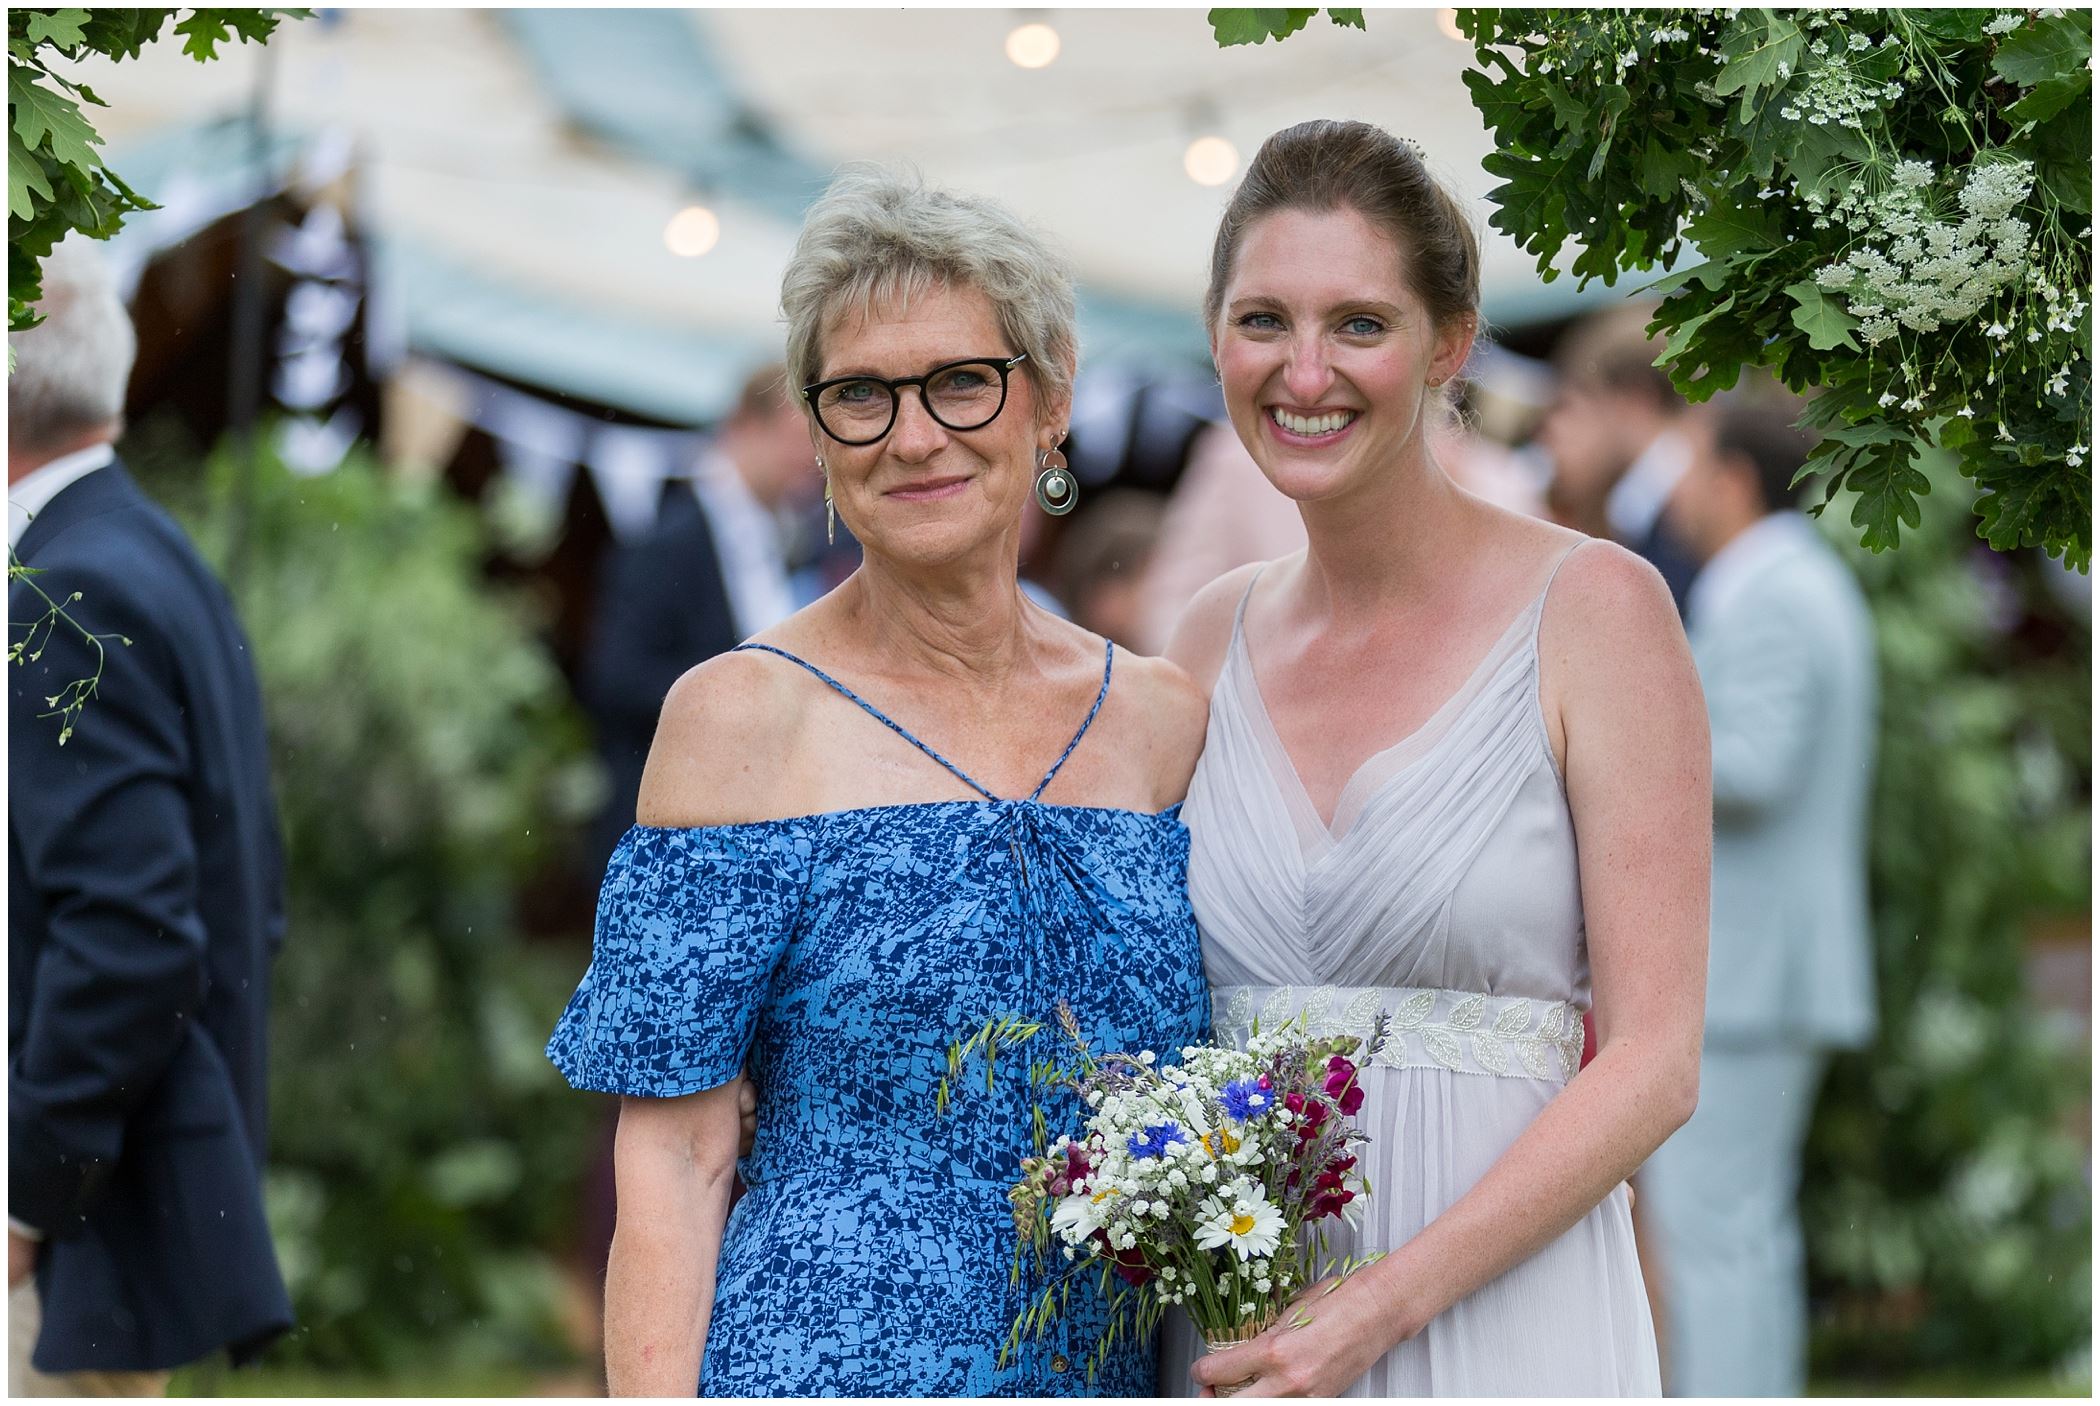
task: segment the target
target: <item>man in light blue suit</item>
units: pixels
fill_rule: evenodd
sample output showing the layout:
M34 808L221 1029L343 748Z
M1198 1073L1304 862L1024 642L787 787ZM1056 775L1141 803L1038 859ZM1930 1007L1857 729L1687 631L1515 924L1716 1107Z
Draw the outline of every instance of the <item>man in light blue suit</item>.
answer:
M1789 425L1797 408L1731 393L1688 418L1694 460L1667 506L1673 529L1703 563L1687 600L1687 629L1707 699L1712 733L1715 818L1710 966L1700 1100L1694 1117L1655 1154L1642 1174L1643 1208L1659 1239L1666 1379L1672 1395L1800 1395L1805 1383L1804 1263L1797 1205L1801 1148L1830 1051L1867 1044L1875 1027L1873 962L1867 894L1867 833L1875 739L1875 651L1867 605L1850 571L1793 504L1790 482L1814 442Z

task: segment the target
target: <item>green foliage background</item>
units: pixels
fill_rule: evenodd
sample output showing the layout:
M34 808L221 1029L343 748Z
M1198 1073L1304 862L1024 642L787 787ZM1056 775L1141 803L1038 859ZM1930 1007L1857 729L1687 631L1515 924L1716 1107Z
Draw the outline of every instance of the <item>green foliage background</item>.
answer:
M1964 483L1945 455L1929 455L1932 490L1901 552L1879 556L1844 541L1873 605L1881 667L1881 731L1871 855L1882 1026L1874 1048L1835 1064L1814 1124L1804 1169L1803 1208L1814 1287L1827 1307L1816 1338L1817 1369L1856 1377L1950 1367L1994 1372L2069 1367L2091 1347L2089 1156L2073 1122L2089 1104L2089 1048L2072 1033L2037 1018L2022 966L2031 936L2054 920L2083 924L2091 908L2091 634L2043 586L2054 567L2034 554L2004 557L1975 542ZM2007 629L2021 615L2044 623L2041 639Z
M296 478L264 452L256 471L244 573L235 593L263 683L289 873L289 934L275 974L268 1209L301 1325L271 1360L407 1376L479 1366L528 1367L564 1359L554 1254L572 1235L597 1106L567 1089L540 1050L580 969L583 948L527 946L515 926L513 894L596 797L598 776L564 684L519 602L485 584L480 520L439 485L408 486L361 453L322 478ZM238 472L233 454L220 453L188 525L221 572L230 556Z
M2074 296L2091 303L2091 10L1859 9L1814 12L1751 8L1611 10L1460 9L1479 64L1465 79L1497 145L1485 167L1500 180L1492 222L1533 254L1549 282L1564 247L1582 280L1671 268L1689 243L1705 262L1662 278L1655 329L1668 337L1662 363L1685 395L1698 401L1734 384L1745 366L1768 366L1793 389L1822 391L1805 420L1825 435L1814 462L1831 493L1846 487L1853 525L1878 550L1920 526L1918 499L1931 485L1916 458L1931 443L1959 454L1962 473L1990 493L1973 497L1983 534L1998 548L2040 545L2083 568L2091 557L2091 306L2061 325ZM2031 263L2041 282L2015 286L1982 315L1868 347L1845 301L1816 280L1862 243L1843 221L1828 218L1829 202L1854 189L1879 194L1897 183L1903 162L1930 163L1930 201L1944 211L1970 170L2030 161L2035 186L2018 213L2035 234ZM1850 84L1876 96L1863 110L1825 120L1817 96Z

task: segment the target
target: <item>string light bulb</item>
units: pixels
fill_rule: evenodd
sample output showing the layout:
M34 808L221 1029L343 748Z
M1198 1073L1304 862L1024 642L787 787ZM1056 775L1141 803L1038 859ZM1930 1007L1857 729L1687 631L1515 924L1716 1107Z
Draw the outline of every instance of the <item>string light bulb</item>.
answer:
M1018 26L1009 33L1005 42L1005 53L1011 62L1024 69L1042 69L1055 61L1061 51L1061 40L1056 30L1044 22L1029 22Z
M1217 134L1204 134L1190 142L1184 153L1184 170L1192 181L1207 187L1222 186L1231 180L1238 170L1240 159L1237 149L1229 140Z
M1455 8L1439 8L1436 13L1436 20L1439 30L1449 39L1460 42L1469 42L1459 28L1457 20L1457 12Z
M684 207L671 217L664 230L664 243L672 254L687 258L698 258L710 252L719 241L721 231L719 218L707 206L695 204Z

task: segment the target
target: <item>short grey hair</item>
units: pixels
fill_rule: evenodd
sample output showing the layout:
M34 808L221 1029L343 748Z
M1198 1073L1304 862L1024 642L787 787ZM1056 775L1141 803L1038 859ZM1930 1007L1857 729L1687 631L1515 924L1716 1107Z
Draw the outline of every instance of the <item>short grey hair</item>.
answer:
M29 330L9 334L16 362L8 383L10 440L37 447L121 420L136 349L136 335L112 271L102 252L88 238L75 233L58 244L41 262L42 293L34 307L44 320Z
M1073 275L1065 258L1003 206L984 198L928 188L916 175L858 163L842 169L807 215L783 277L781 307L788 326L786 349L790 383L796 390L820 378L823 331L840 317L915 297L938 285L977 290L987 297L1014 352L1028 355L1021 368L1049 399L1069 396L1078 353Z

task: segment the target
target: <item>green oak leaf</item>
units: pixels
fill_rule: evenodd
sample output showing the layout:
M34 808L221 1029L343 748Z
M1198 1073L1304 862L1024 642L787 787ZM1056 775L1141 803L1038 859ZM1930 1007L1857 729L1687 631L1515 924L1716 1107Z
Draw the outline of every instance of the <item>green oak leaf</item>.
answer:
M1716 206L1689 221L1685 230L1686 237L1709 259L1725 259L1736 255L1769 252L1785 247L1786 239L1778 216L1767 205Z
M1977 442L1978 434L1972 419L1956 416L1950 416L1939 424L1935 437L1938 444L1944 449L1957 450Z
M1968 44L1979 43L1983 38L1983 27L1995 14L1990 7L1973 7L1962 9L1923 9L1915 11L1917 28L1932 37Z
M1710 261L1689 268L1664 275L1640 291L1657 295L1667 295L1694 283L1710 291L1719 291L1726 283L1727 273L1726 264Z
M1494 132L1513 132L1526 122L1528 101L1517 88L1478 69L1466 69L1462 78L1486 126Z
M1995 550L2009 551L2032 546L2051 538L2068 535L2055 525L2068 517L2075 521L2090 521L2088 478L2072 476L2064 463L2044 457L2039 463L2021 465L2028 472L1995 472L1989 475L1988 491L1978 498L1979 532ZM2075 544L2066 544L2072 552L2078 550Z
M1892 443L1915 437L1916 431L1909 426L1885 419L1871 419L1859 423L1826 426L1821 429L1821 438L1833 445L1859 448Z
M266 43L281 17L304 17L312 12L304 10L277 11L253 9L196 9L175 25L175 32L185 36L184 52L203 62L217 57L216 46L230 38L229 31L244 42Z
M48 11L29 10L25 12L25 38L32 44L50 44L62 50L69 50L83 41L83 25L91 18L87 9L60 9Z
M89 48L114 60L121 60L136 57L145 44L153 40L163 25L176 12L169 9L130 9L108 7L94 9L84 26L85 42Z
M2035 21L2014 32L2000 46L1992 61L1992 72L2027 89L2082 69L2090 58L2090 35L2075 15L2065 14L2053 19Z
M1644 144L1640 160L1639 180L1641 192L1656 200L1671 200L1676 198L1681 188L1680 182L1693 179L1700 173L1700 163L1688 152L1649 136Z
M1362 8L1329 8L1326 12L1330 21L1337 26L1352 27L1362 30L1366 29Z
M1318 12L1317 8L1261 9L1216 8L1209 11L1208 16L1217 44L1222 47L1262 43L1272 38L1280 40L1300 31Z
M1786 287L1785 292L1797 305L1791 315L1792 324L1808 335L1810 347L1819 351L1830 351L1841 347L1856 352L1862 350L1851 331L1859 325L1858 320L1847 312L1838 300L1813 280L1804 280Z
M1857 494L1850 516L1852 525L1863 529L1862 545L1875 552L1897 548L1903 526L1918 527L1923 518L1916 498L1930 489L1930 480L1912 464L1919 449L1915 438L1906 436L1845 451L1844 484Z
M2092 74L2082 67L2071 73L2045 80L2033 88L2027 95L2004 110L2004 116L2010 121L2021 125L2037 124L2055 116L2090 90Z
M53 199L53 191L45 176L38 156L24 147L18 134L10 130L8 144L10 215L11 220L28 220L34 215L36 207L32 199L32 193L46 201Z
M1724 98L1741 93L1740 117L1747 123L1762 96L1783 85L1797 69L1807 44L1801 26L1769 9L1743 10L1722 40L1720 50L1724 63L1712 86L1716 96Z
M1543 282L1553 282L1561 272L1552 265L1569 234L1559 218L1565 206L1564 196L1549 175L1528 171L1510 176L1506 183L1489 191L1487 199L1499 207L1490 217L1490 224L1517 239L1522 247L1537 256L1537 270ZM1502 174L1492 165L1498 152L1487 157L1483 165L1492 174ZM1565 158L1559 164L1564 170L1568 162Z
M62 163L92 168L102 163L92 147L102 140L71 100L46 89L37 82L35 71L11 62L9 76L9 103L13 129L29 151L44 147Z
M1667 360L1670 370L1693 369L1685 361L1685 355L1699 332L1709 321L1727 312L1734 307L1736 299L1733 293L1711 307L1684 320L1667 334L1664 350L1656 360L1659 367Z

